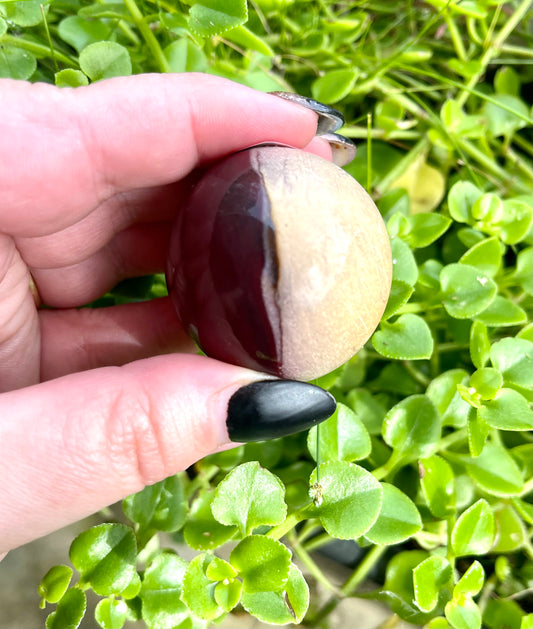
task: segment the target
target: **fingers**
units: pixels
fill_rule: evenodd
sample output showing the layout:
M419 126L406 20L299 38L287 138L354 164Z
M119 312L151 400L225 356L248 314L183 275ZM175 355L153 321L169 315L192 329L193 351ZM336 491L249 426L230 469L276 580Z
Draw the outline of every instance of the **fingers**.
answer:
M60 310L41 310L39 314L42 340L41 353L41 380L48 380L79 371L114 365L121 365L155 355L177 352L196 353L196 347L182 328L169 298L162 298L147 302L126 304L104 308L91 308Z
M251 145L266 141L278 142L303 147L313 138L317 124L316 114L300 106L214 76L194 74L122 76L74 90L60 89L47 85L4 80L0 84L3 106L3 140L0 150L0 163L10 163L9 173L0 177L0 230L19 236L42 235L63 229L81 219L104 200L116 193L134 188L162 185L181 179L198 165ZM12 149L31 145L32 151Z
M134 362L122 367L110 367L74 374L0 395L0 554L8 550L94 512L144 487L186 468L200 458L230 445L229 435L238 440L255 440L281 436L307 428L330 416L335 411L335 401L327 392L306 383L266 379L264 375L199 356L174 354Z

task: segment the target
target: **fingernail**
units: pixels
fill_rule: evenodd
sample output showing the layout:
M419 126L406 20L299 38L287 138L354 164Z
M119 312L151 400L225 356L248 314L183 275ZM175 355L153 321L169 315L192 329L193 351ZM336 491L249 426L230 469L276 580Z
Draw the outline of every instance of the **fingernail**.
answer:
M277 91L269 93L312 110L318 114L318 121L316 135L321 135L334 132L341 128L344 123L344 118L341 112L331 107L313 99L289 92Z
M353 161L356 155L356 144L350 139L336 133L328 133L320 136L329 143L332 151L332 162L338 166L344 166Z
M246 442L259 441L281 437L302 431L311 427L330 417L336 409L336 402L332 395L319 387L303 382L288 380L265 380L254 382L240 388L231 397L228 405L227 426L229 438L235 442Z

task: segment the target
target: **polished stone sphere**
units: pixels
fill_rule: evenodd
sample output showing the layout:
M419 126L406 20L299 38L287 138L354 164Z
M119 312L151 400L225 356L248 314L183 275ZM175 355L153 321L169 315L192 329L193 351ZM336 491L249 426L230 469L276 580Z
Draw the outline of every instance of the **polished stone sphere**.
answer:
M361 349L379 323L389 296L392 269L390 243L381 215L367 193L350 175L330 162L307 152L280 146L259 146L233 154L211 167L193 188L172 229L167 266L167 281L170 294L182 325L209 357L290 379L311 380L332 371Z

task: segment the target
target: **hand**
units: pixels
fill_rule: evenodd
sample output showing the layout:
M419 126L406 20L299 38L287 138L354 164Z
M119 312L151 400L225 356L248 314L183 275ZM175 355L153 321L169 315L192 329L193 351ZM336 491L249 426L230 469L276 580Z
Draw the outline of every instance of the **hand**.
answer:
M182 75L144 75L114 79L74 90L0 79L0 392L0 554L80 518L183 469L207 454L230 446L227 428L228 402L236 391L260 398L275 380L259 387L259 393L245 386L265 376L194 355L194 347L181 328L168 299L97 309L76 309L96 299L124 278L164 271L169 226L187 189L187 177L201 165L238 150L267 140L287 144L328 155L328 143L314 138L317 116L303 107L212 76L188 74ZM318 413L316 402L308 401L307 423ZM311 386L295 382L297 390ZM232 413L239 413L238 399Z

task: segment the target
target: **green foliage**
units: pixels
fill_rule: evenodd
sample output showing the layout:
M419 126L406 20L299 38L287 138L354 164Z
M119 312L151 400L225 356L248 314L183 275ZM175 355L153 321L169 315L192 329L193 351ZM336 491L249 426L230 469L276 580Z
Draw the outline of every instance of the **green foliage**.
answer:
M401 619L430 628L533 627L525 596L532 586L531 561L533 446L531 442L533 387L533 242L531 101L531 4L529 0L429 0L407 3L276 0L189 0L177 3L147 0L0 1L0 76L77 87L112 76L150 72L209 72L261 90L289 89L338 106L347 121L343 132L358 143L358 158L345 168L374 196L390 234L394 266L391 296L381 322L369 343L348 363L319 380L339 401L336 415L307 435L240 447L202 459L189 471L151 486L122 502L129 524L101 524L75 538L70 551L72 566L53 567L38 586L43 605L57 605L47 618L47 627L77 627L86 611L86 589L100 596L94 619L100 627L122 627L126 620L140 620L147 628L208 626L238 608L268 623L322 626L342 597L362 595L385 602ZM336 538L351 540L364 554L343 586L332 586L313 553ZM98 307L165 296L163 275L125 280L93 306ZM157 544L166 535L191 547L195 556L187 560ZM333 591L331 600L310 605L308 581ZM372 589L360 587L376 562L384 575Z

